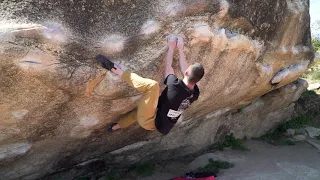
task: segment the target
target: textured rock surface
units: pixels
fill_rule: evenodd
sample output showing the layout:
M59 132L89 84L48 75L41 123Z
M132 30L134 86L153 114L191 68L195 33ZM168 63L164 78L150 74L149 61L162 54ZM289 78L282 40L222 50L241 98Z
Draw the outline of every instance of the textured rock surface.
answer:
M28 152L31 148L31 144L27 143L16 143L14 144L7 145L9 144L7 144L3 146L0 146L0 161L1 163L6 162L10 160L13 160L21 156L22 156Z
M246 0L217 1L201 0L197 1L147 0L132 0L114 1L97 0L91 1L37 0L1 1L0 6L0 134L0 147L7 148L19 141L26 141L33 147L23 156L13 160L0 167L0 179L34 179L75 165L95 158L102 159L105 165L133 162L160 157L179 156L197 151L219 140L226 134L232 132L238 137L246 136L251 137L261 135L278 124L289 119L293 110L293 101L297 100L307 85L303 80L295 81L305 70L312 60L314 55L311 47L309 21L309 1L293 0L274 0L270 1ZM89 81L102 74L93 58L96 54L101 53L113 58L117 63L146 77L162 82L162 57L166 47L163 36L170 32L184 34L186 41L186 54L190 63L197 61L205 65L207 73L200 85L201 97L185 114L175 129L167 136L162 137L156 132L147 132L137 126L112 134L105 133L106 126L134 108L141 96L108 72L95 88ZM178 66L175 62L174 68L178 73ZM10 156L3 158L8 160Z

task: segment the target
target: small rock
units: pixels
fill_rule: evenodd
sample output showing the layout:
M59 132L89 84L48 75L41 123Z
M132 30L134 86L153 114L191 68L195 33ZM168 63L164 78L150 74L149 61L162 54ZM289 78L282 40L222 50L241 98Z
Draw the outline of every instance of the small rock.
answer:
M307 135L306 130L303 128L299 128L301 129L295 129L295 135Z
M294 137L293 135L293 140L296 141L304 141L306 139L305 135L295 135Z
M305 128L305 129L308 133L308 134L311 138L315 138L320 135L320 129L308 126L308 127Z
M287 129L285 133L284 132L284 136L291 137L295 135L295 130L293 129Z

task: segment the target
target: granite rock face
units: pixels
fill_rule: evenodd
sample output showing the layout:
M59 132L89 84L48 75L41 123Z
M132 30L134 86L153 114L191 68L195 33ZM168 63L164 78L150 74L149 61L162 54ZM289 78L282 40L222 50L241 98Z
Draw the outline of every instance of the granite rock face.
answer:
M120 164L125 159L130 162L160 157L167 158L173 155L178 156L194 152L220 140L225 134L232 133L238 137L249 137L258 136L280 123L290 119L294 103L307 87L307 83L297 79L307 68L315 55L311 46L309 20L309 0L270 0L266 1L250 0L200 0L196 1L148 0L95 0L91 1L59 0L23 0L21 1L0 1L0 134L1 156L0 179L35 179L60 170L69 168L92 159L99 159L107 165L116 163ZM168 136L162 136L156 132L145 131L136 125L127 129L111 134L106 133L106 127L120 117L134 109L140 98L139 94L110 73L104 74L93 58L99 53L106 55L122 66L143 76L159 81L163 81L163 55L167 48L164 37L169 33L180 34L184 36L186 44L185 52L189 63L200 62L205 66L206 75L199 84L201 96L183 116L178 124ZM11 149L7 156L3 157L2 149ZM174 69L179 75L178 62L174 61ZM92 83L100 77L102 81L96 85ZM175 153L182 148L186 149L181 153Z

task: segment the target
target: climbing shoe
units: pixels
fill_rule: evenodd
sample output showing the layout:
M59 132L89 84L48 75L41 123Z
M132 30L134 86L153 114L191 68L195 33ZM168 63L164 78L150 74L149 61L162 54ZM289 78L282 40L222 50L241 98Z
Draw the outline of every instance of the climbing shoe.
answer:
M118 124L116 123L114 123L108 128L108 132L111 132L116 131L111 128L114 126Z
M102 67L106 69L111 71L112 68L116 69L116 67L114 67L114 63L112 62L106 57L102 55L98 55L96 58Z

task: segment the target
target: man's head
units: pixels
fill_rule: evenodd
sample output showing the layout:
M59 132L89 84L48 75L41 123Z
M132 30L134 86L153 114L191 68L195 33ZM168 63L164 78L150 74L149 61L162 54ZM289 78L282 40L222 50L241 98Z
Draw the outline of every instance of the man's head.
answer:
M185 77L187 78L188 83L192 84L196 84L197 82L201 80L201 79L204 75L204 70L203 66L199 63L195 63L191 65L190 65L186 71L185 73Z

